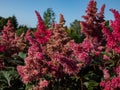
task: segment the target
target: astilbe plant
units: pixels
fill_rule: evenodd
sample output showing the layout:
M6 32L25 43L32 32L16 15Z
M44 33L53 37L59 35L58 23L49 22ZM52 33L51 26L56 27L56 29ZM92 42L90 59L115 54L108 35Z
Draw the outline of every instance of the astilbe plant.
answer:
M31 36L31 32L29 30L27 33L25 37L29 42L30 43L30 47L28 49L28 55L25 59L25 66L18 66L17 68L18 72L20 75L22 79L23 83L27 84L35 82L35 84L34 89L36 90L41 89L48 86L47 83L45 86L41 86L42 82L46 81L44 80L44 76L47 74L48 64L47 66L47 61L44 57L43 48L44 44L48 41L50 35L50 31L46 30L45 26L44 25L43 21L41 17L37 11L34 12L36 13L38 20L38 24L37 29L34 33L34 37ZM39 84L40 82L40 86L39 88Z
M54 53L62 54L66 53L64 54L67 54L66 51L70 52L69 51L71 50L63 50L69 48L69 46L67 45L71 39L70 36L69 38L66 32L67 28L64 26L65 22L64 18L62 14L60 14L60 18L59 22L61 23L57 24L54 24L52 35L50 38L50 39L46 46L47 48L47 53L51 56L53 56Z
M66 32L68 28L64 25L65 23L64 17L61 13L59 23L53 23L53 27L51 29L47 29L38 11L35 11L38 21L37 29L34 33L29 30L28 29L26 33L22 33L19 37L15 32L15 30L9 19L7 24L2 31L0 35L0 79L4 77L7 83L5 85L2 80L0 80L0 87L4 86L8 85L9 88L18 85L14 83L20 83L18 79L18 75L16 72L16 67L22 81L26 86L25 90L29 89L38 90L67 90L65 89L74 90L120 90L120 45L119 47L120 41L120 34L119 36L120 28L120 14L117 10L111 9L109 10L114 14L115 20L111 21L109 26L104 19L104 13L105 5L102 5L99 13L96 8L97 2L94 0L90 0L90 1L86 10L86 15L82 16L85 20L80 22L81 28L82 33L86 36L81 43L77 43L68 36ZM22 63L15 63L21 61L22 59ZM11 63L12 59L14 61ZM1 89L6 89L5 87Z
M1 41L0 43L5 46L5 50L7 54L8 51L8 54L13 54L18 52L18 50L24 51L22 50L24 49L26 45L25 44L26 42L24 38L24 34L23 33L20 37L16 35L18 34L15 33L15 30L13 26L12 25L10 20L9 19L6 26L4 26L4 30L3 28L2 33L0 37ZM18 44L22 43L21 44L21 45Z
M23 83L28 84L32 84L34 83L33 89L36 90L40 90L45 88L46 87L50 88L54 88L56 87L56 83L64 82L64 80L62 81L66 76L72 76L77 75L77 74L79 70L79 66L77 66L78 62L68 56L72 55L71 51L69 47L69 44L67 44L71 39L69 38L65 32L65 28L63 27L64 21L63 17L60 13L62 19L60 22L60 24L55 25L55 30L53 30L52 35L54 35L50 37L50 40L49 38L50 32L51 31L46 30L46 29L42 20L38 12L36 11L35 10L38 20L38 24L36 32L34 32L34 37L29 36L29 35L26 37L29 41L31 46L29 47L28 51L28 55L25 59L25 66L18 66L17 68L18 72L20 75L22 79ZM46 35L42 36L43 40L42 38L41 40L41 34L45 34ZM65 49L68 52L64 52ZM45 33L45 32L49 32L49 33ZM40 37L38 36L40 33ZM58 45L60 45L59 47L58 49ZM55 85L55 87L52 86ZM63 86L64 88L66 87L64 86ZM67 84L66 82L65 84ZM55 51L52 51L53 50Z
M120 15L119 12L113 9L110 9L110 10L114 14L115 20L114 21L111 21L111 25L110 26L112 30L110 30L110 28L103 26L105 28L103 30L104 33L105 33L106 36L106 40L107 40L107 47L114 50L116 53L120 53L120 46L119 46L119 43L120 43L120 35L119 35L119 32L120 32ZM112 31L113 30L113 31Z
M92 0L90 0L90 2L89 3L86 11L87 15L82 17L86 20L84 21L82 21L80 22L81 28L82 33L85 34L86 38L84 39L82 43L77 44L73 42L71 42L71 45L73 49L75 55L78 61L79 59L83 64L83 66L90 63L94 55L99 55L100 53L103 49L105 44L105 39L104 41L102 30L102 26L105 22L104 17L104 11L105 5L102 6L100 11L101 12L97 13L96 3L97 5L96 1Z
M102 25L100 25L105 23L104 16L104 14L105 4L103 4L99 13L97 13L97 9L96 6L97 4L95 0L90 0L90 1L86 10L86 15L82 16L85 20L86 21L82 21L80 22L81 28L81 32L86 35L86 39L87 38L90 40L99 44L100 43L102 43L102 40L100 39L104 39L101 37L103 37L102 30Z
M2 33L0 36L0 44L2 45L2 49L1 47L2 50L4 46L4 51L2 53L2 57L1 55L2 60L4 60L5 65L6 63L5 62L10 60L7 59L10 59L11 55L14 55L12 54L16 52L16 48L13 47L15 47L13 41L14 43L15 34L15 30L13 26L12 25L10 20L9 19L6 26L4 26L4 27L1 33Z
M102 5L101 9L99 13L97 13L97 9L96 6L97 4L95 0L90 0L90 1L87 8L86 13L86 15L85 16L81 16L85 19L85 21L81 21L80 23L81 27L81 31L84 35L85 33L86 38L81 43L77 44L75 42L71 42L71 47L74 53L75 57L81 66L80 73L79 71L79 75L80 79L82 77L82 81L81 88L83 84L83 86L87 87L85 88L99 88L99 85L98 87L102 74L102 70L99 70L99 72L96 71L100 68L98 67L102 62L102 54L100 54L104 51L105 45L106 44L104 36L102 32L102 27L103 29L102 25L103 25L107 22L104 19L104 13L105 5ZM92 86L91 83L94 83L95 85L96 86ZM83 74L85 76L82 76ZM95 75L96 77L93 76Z
M49 30L47 30L41 17L37 11L34 12L36 13L38 20L37 30L34 34L34 35L37 41L41 44L42 44L46 43L49 39L49 38L51 35L51 31Z
M75 60L74 59L73 52L71 48L70 47L70 42L72 39L68 36L66 30L67 32L67 29L65 25L64 27L65 22L64 18L62 14L60 14L60 17L59 24L54 24L52 35L49 40L47 44L46 45L46 52L49 56L51 60L51 63L56 62L56 66L58 69L58 73L59 71L63 71L62 73L68 74L71 75L71 74L73 75L77 75L77 74L79 71L79 67L77 66L78 62Z
M111 21L111 23L109 27L103 25L103 31L106 38L107 43L106 46L106 56L108 57L106 63L105 62L102 68L101 68L103 72L104 76L102 81L100 83L101 88L105 90L116 90L120 89L120 58L119 60L120 56L120 52L119 49L120 49L119 45L120 41L119 39L120 37L119 33L120 29L120 14L117 10L113 9L110 9L110 10L114 15L115 20L113 21Z
M21 85L20 79L19 81L17 70L16 72L16 66L19 64L23 64L23 58L20 57L20 53L24 52L25 50L26 44L27 44L25 39L23 39L24 37L23 33L19 38L16 34L15 31L15 30L9 19L7 23L8 24L6 24L1 32L0 37L0 70L1 68L0 73L0 87L1 89L12 88L10 89L14 88L14 85L16 85L16 88L20 88L17 85L18 81Z
M6 46L6 50L8 47L10 50L10 47L14 47L14 43L13 42L15 34L15 30L13 26L12 25L10 20L8 20L6 27L5 25L2 31L2 33L0 37L1 41L0 42L2 45Z
M10 20L8 20L7 25L5 25L1 33L2 33L0 36L0 43L2 46L1 45L1 50L4 49L3 55L3 59L4 59L6 65L10 66L11 63L13 66L13 63L16 64L10 60L12 60L16 58L18 56L19 52L24 52L26 47L27 41L24 37L25 37L25 34L22 34L20 37L16 35L18 34L15 33L15 30L13 26L14 25L12 25Z
M103 69L104 78L103 76L103 78L104 80L100 82L101 89L108 90L119 90L120 88L120 66L116 67L114 65L114 69L110 71L111 70L105 69ZM112 73L109 72L113 71L112 72ZM112 74L113 74L113 75L112 76Z

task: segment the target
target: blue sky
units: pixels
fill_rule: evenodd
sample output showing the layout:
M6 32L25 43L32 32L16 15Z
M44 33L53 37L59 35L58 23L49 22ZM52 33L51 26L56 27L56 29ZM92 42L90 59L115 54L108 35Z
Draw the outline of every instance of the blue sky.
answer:
M85 11L88 4L89 0L0 0L0 16L4 17L8 17L14 15L15 15L17 19L19 24L22 25L27 25L29 27L36 27L37 23L37 19L34 11L36 10L40 12L40 13L42 17L45 10L46 12L47 8L53 8L51 9L55 12L56 16L56 20L58 23L59 18L59 14L61 13L63 14L66 21L66 25L68 25L76 19L80 20L84 20L80 17L83 15L85 15ZM97 6L98 10L99 10L102 4L106 4L105 13L105 19L109 19L107 20L113 19L113 17L112 13L108 10L112 8L115 9L117 9L120 13L120 0L96 0L97 2Z

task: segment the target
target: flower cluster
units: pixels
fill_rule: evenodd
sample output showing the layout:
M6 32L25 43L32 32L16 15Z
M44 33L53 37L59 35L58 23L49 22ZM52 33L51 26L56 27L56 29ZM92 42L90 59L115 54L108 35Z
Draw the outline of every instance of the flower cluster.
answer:
M114 21L111 21L111 24L110 24L111 29L107 27L103 26L103 32L104 32L104 34L106 35L107 47L114 50L116 53L120 53L120 46L119 43L120 43L120 35L119 35L119 32L120 32L120 15L119 12L113 9L110 9L110 10L114 14L115 20ZM112 30L111 30L112 29Z
M36 14L38 17L38 25L37 30L38 31L34 32L34 37L32 37L31 38L29 30L27 33L26 40L27 38L31 46L29 47L28 51L28 55L25 59L25 66L21 66L21 65L17 67L18 73L19 73L21 77L23 82L26 84L27 84L31 83L35 81L36 83L34 87L34 90L35 90L47 87L48 86L48 82L51 83L54 81L47 81L47 79L45 78L47 75L51 78L56 78L59 80L60 78L64 78L64 76L69 75L77 75L78 71L79 73L79 68L78 61L74 60L73 57L72 53L72 49L70 49L70 46L69 41L71 40L70 37L68 37L66 32L64 31L67 30L63 26L65 20L63 18L62 14L60 14L60 24L56 24L52 33L52 35L49 39L49 34L46 38L46 36L41 37L37 37L36 33L37 34L43 34L43 32L51 32L47 30L46 30L43 22L38 12L36 10ZM42 44L41 41L41 40L43 40ZM48 38L49 40L47 43ZM47 37L47 41L46 39ZM43 38L45 39L42 39Z
M73 59L73 51L70 47L70 43L71 39L67 34L66 29L67 29L65 25L64 27L65 22L64 18L62 14L60 14L60 17L59 24L54 24L52 35L46 45L46 52L49 56L51 59L51 63L54 62L56 62L57 63L56 68L58 68L57 72L62 73L68 74L71 75L76 75L78 73L79 69L78 65L77 67L78 62ZM60 72L61 71L63 72Z
M46 30L46 28L43 21L41 17L37 11L34 12L36 13L38 20L37 30L34 34L34 35L37 41L41 44L42 44L46 43L51 35L51 31L50 30Z
M0 37L1 40L0 43L8 47L8 48L13 45L14 45L13 41L15 36L15 30L13 26L12 25L10 20L8 20L7 25L3 27L5 28L2 30L2 35Z
M16 53L20 51L23 51L24 50L26 46L25 42L26 42L24 38L24 34L23 33L20 37L16 35L18 34L15 33L15 30L13 26L14 25L12 25L10 20L9 19L6 26L4 26L4 30L3 28L2 33L0 37L1 40L0 43L5 46L0 46L1 49L3 50L4 49L6 53L10 55L11 53L11 55Z
M100 82L100 86L105 90L116 90L120 88L120 66L119 66L115 68L114 73L116 73L116 75L112 78L110 78L110 74L108 70L106 69L103 70L104 76L104 80Z
M52 56L53 56L54 53L63 54L67 56L71 56L69 55L71 52L71 51L69 47L70 47L69 42L71 40L70 36L69 38L66 31L68 29L64 26L65 22L64 18L62 14L60 14L60 18L59 22L61 22L59 24L55 24L53 28L52 36L51 36L49 41L48 42L46 46L48 48L46 50L49 55Z
M71 46L73 50L74 54L78 61L82 63L84 67L85 66L87 66L85 65L90 64L93 58L93 56L97 56L96 55L98 56L101 52L102 51L105 44L102 31L102 24L103 26L105 22L104 17L104 11L105 5L102 5L101 9L99 13L97 13L96 2L95 0L90 0L90 1L87 8L86 13L87 15L86 16L82 16L85 20L86 21L82 21L80 22L81 28L81 32L86 35L86 37L83 41L82 43L77 44L74 42L71 43Z
M81 16L86 20L84 21L83 21L79 24L81 24L81 32L85 34L88 39L89 37L89 41L91 39L94 43L94 39L96 43L97 40L97 43L101 43L104 41L102 40L101 40L103 36L102 31L102 25L100 24L103 24L105 22L104 17L104 11L105 5L102 5L101 9L99 13L97 13L96 2L95 0L90 0L90 1L87 8L86 12L86 16Z
M17 69L22 78L22 81L26 84L31 82L36 78L37 80L37 76L39 79L41 72L41 64L43 64L42 60L42 56L41 49L39 46L39 45L34 39L30 38L29 37L29 41L31 45L28 50L28 57L25 58L25 64L27 65L23 66L18 66Z
M49 67L48 63L49 59L48 60L47 56L44 51L44 47L43 47L48 40L51 34L51 31L50 30L46 30L46 28L41 17L37 11L34 12L36 13L38 20L38 24L37 29L34 33L34 37L31 36L31 34L30 30L28 30L25 36L25 39L29 41L30 47L28 49L28 56L23 60L25 60L25 64L23 67L22 65L18 66L17 67L18 72L20 75L22 79L23 83L28 84L33 82L37 82L36 83L34 87L34 90L38 90L38 89L42 90L41 89L48 86L47 80L44 79L44 77L45 77L48 72L49 74Z
M86 41L85 39L82 43L78 44L77 44L73 42L71 42L71 46L73 50L74 54L79 62L82 64L84 65L82 66L86 66L89 62L90 64L91 58L90 53L92 52L90 51L94 49L92 48L94 48L92 43L86 39Z

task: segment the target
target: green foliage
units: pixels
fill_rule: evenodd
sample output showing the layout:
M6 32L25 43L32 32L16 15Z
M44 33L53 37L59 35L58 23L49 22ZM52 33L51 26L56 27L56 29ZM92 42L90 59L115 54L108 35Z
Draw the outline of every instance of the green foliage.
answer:
M7 18L1 17L0 18L0 31L3 30L4 25L6 25L6 24L9 18L9 20L10 20L12 24L15 29L16 30L18 26L18 23L16 18L13 14L13 16Z
M52 23L55 22L55 15L54 11L50 8L49 8L44 12L43 17L43 19L45 24L47 28L51 28L52 27Z
M19 51L18 56L23 59L26 57L26 53L20 52Z
M75 21L71 23L69 28L67 30L68 35L73 39L74 39L75 42L78 43L82 42L85 37L85 35L81 33L81 30L80 21L76 20L73 20Z
M7 21L4 17L0 17L0 31L3 30L3 26L5 25Z
M79 20L74 20L70 25L69 30L68 28L67 32L69 35L69 36L73 38L76 43L78 43L82 42L85 37L85 35L81 33L81 29L80 22Z
M80 25L80 21L76 19L70 24L70 28L73 30L75 30L73 31L77 33L75 34L81 34L80 29L81 29Z
M20 90L20 86L23 84L20 83L19 76L19 75L14 67L9 67L5 68L5 70L0 71L0 90L5 90L10 89L14 90L12 89L18 90L19 89ZM18 83L19 81L19 85Z
M16 32L19 37L22 33L26 33L26 32L28 29L29 28L25 25L20 25L16 31Z
M15 29L16 30L18 26L18 23L16 17L13 15L12 17L8 17L7 20L9 19L10 20L12 24Z
M33 86L32 84L27 84L25 88L25 90L32 90Z
M97 86L100 84L93 80L89 80L91 81L84 82L84 84L87 88L87 90L95 90L95 87L97 90Z

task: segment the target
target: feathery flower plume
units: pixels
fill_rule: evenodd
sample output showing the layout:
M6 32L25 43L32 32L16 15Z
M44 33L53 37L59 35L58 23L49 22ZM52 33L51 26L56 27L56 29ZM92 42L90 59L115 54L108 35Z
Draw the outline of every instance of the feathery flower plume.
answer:
M39 13L40 12L35 11L38 21L37 30L34 34L35 37L37 41L41 44L45 44L49 39L51 35L51 31L46 29L46 28L42 19Z
M107 43L107 47L114 50L115 52L120 54L120 44L119 46L120 42L120 34L119 36L120 30L120 14L117 10L113 9L110 9L110 10L114 15L115 20L112 21L111 19L111 23L110 26L112 29L112 31L108 28L105 26L103 26L103 33L105 34Z

